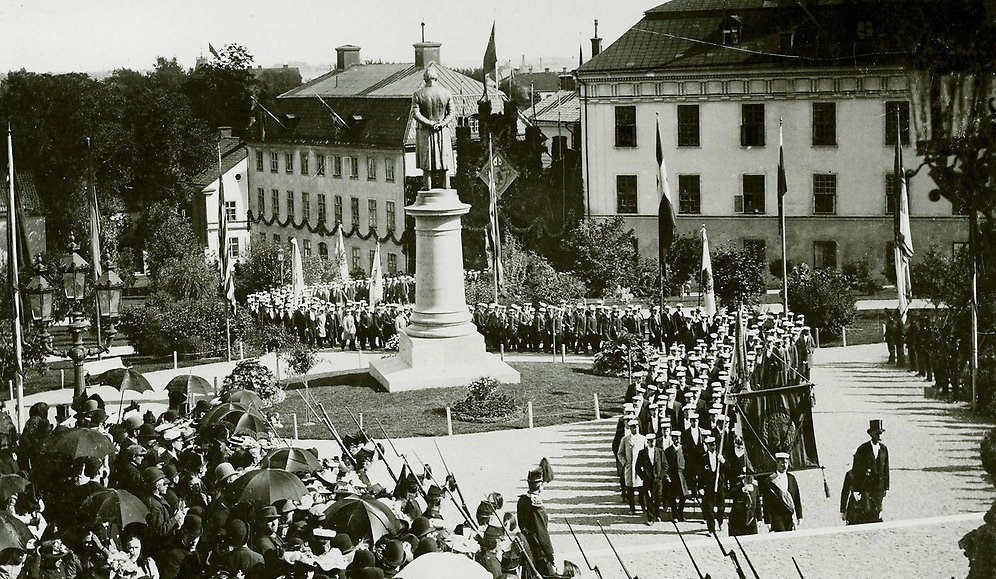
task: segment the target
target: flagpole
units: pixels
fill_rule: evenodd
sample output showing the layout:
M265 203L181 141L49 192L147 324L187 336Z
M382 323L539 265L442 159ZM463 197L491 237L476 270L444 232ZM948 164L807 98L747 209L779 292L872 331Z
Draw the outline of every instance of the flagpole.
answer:
M495 197L495 189L494 166L492 133L489 130L488 136L489 184L489 208L492 231L492 254L493 284L493 302L498 303L499 284L498 277L498 261L499 257L497 254L500 250L498 246L498 242L497 205Z
M786 226L784 204L784 197L785 191L779 190L777 196L779 219L779 226L781 246L782 283L783 309L783 316L789 312L788 303L787 260ZM784 172L783 144L782 129L782 120L780 117L779 122L779 176L781 181L780 186L786 186Z
M91 206L91 237L98 235L98 231L94 226L93 220L99 218L97 214L95 183L93 163L93 157L90 137L85 137L86 141L88 157L88 171L90 200ZM94 293L94 300L96 305L97 321L95 330L98 348L97 356L100 360L102 357L102 351L100 347L103 343L101 333L101 315L100 300L97 296L96 290ZM94 282L97 283L101 272L99 258L99 236L97 240L91 239L91 249L98 248L97 254L90 257L96 261L93 265Z
M228 298L228 279L229 274L228 267L227 228L227 212L224 195L221 144L219 139L218 147L219 185L218 189L219 221L218 225L219 235L219 263L221 270L221 290L225 317L226 351L226 359L230 362L232 358L231 346L230 305Z
M23 371L22 348L22 334L20 316L21 304L19 290L18 258L16 240L17 227L16 223L14 159L12 145L12 134L9 122L7 139L8 153L8 257L10 267L10 281L13 293L12 308L13 315L12 326L16 366L16 417L19 432L23 426Z

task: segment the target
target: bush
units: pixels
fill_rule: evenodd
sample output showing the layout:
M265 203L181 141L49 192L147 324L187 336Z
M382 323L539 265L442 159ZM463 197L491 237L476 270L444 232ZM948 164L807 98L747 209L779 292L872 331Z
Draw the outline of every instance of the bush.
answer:
M715 293L720 303L728 308L744 305L749 307L757 305L766 288L764 269L765 265L763 260L756 252L738 249L730 245L725 245L718 248L712 256L713 274Z
M769 261L769 273L774 277L781 281L782 277L782 262L780 258ZM795 265L791 260L787 260L786 265L786 269L790 272L794 269Z
M618 286L631 288L638 285L638 259L636 245L637 241L631 229L624 229L624 222L620 216L604 220L588 219L581 221L578 225L563 241L565 261L564 268L573 271L584 284L590 296L609 296Z
M633 372L649 370L649 360L652 353L652 348L642 342L640 337L624 331L619 337L614 340L603 343L601 350L596 354L593 364L593 373L604 376L627 377L631 364Z
M789 301L789 309L796 314L804 314L808 325L820 329L824 336L839 337L843 328L852 322L856 314L855 300L849 289L846 277L835 270L829 269L812 270L804 263L791 270L788 281Z
M863 258L860 260L844 264L842 272L846 279L849 288L861 295L871 295L876 293L881 289L881 285L873 279L868 258Z
M224 380L222 393L240 390L246 390L254 392L260 396L264 407L268 407L283 400L285 395L283 390L270 369L264 366L257 360L245 360L237 364L231 373Z
M310 346L297 342L291 350L283 354L282 357L287 364L291 371L298 375L303 375L308 373L318 362L317 350Z
M499 389L499 383L491 377L483 377L467 385L465 398L452 406L457 419L474 422L497 422L506 420L513 416L518 410L513 397L509 394Z
M221 300L212 298L178 300L161 293L151 295L143 306L124 310L119 327L139 354L149 356L166 356L175 351L181 354L205 354L225 351L226 344L225 306ZM232 345L243 339L252 323L248 313L240 309L239 314L230 318Z
M582 281L571 272L558 272L552 267L547 259L535 253L521 249L518 242L513 237L508 237L502 249L502 263L506 281L499 293L499 300L505 303L531 303L540 301L557 304L560 300L577 300L585 295L586 289ZM483 271L478 274L465 277L465 290L468 303L488 303L494 300L493 275L490 271Z

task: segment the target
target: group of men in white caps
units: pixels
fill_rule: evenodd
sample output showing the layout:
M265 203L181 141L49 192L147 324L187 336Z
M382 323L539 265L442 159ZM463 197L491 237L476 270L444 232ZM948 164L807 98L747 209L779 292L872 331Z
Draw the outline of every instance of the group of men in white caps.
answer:
M753 313L737 316L721 314L701 323L710 330L690 346L678 339L663 342L647 362L647 369L634 372L624 400L624 407L613 442L622 497L634 515L639 504L648 524L685 520L689 500L699 505L702 519L710 532L721 530L727 520L731 536L757 533L759 519L773 531L794 530L804 517L795 476L788 472L791 449L771 449L776 466L774 473L757 474L748 458L734 400L736 393L807 383L815 344L802 316ZM699 323L695 315L680 314L692 325ZM727 499L733 500L727 515ZM737 334L741 335L739 355Z

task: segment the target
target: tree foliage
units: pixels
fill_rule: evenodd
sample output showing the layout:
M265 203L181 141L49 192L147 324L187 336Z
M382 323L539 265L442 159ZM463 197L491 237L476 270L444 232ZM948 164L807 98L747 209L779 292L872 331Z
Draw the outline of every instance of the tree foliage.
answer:
M789 298L789 309L796 314L804 314L808 325L819 329L826 336L840 336L843 328L852 322L856 314L855 299L849 289L846 276L832 269L811 270L807 264L800 264L789 272L788 286Z
M585 296L585 286L579 278L571 273L557 272L544 257L530 251L523 250L514 238L508 237L502 249L502 263L505 276L505 285L499 294L499 300L505 303L527 303L540 302L557 303L561 300L575 300ZM494 296L493 279L491 272L487 272L483 275L466 279L465 285L468 303L491 302Z
M563 241L563 250L569 270L574 272L586 285L589 296L602 296L611 295L618 286L632 288L639 285L638 262L636 239L631 229L627 230L621 217L614 217L606 220L584 219Z
M766 288L765 279L765 264L763 258L756 253L727 244L720 247L711 255L715 293L721 304L727 307L752 306L757 305Z

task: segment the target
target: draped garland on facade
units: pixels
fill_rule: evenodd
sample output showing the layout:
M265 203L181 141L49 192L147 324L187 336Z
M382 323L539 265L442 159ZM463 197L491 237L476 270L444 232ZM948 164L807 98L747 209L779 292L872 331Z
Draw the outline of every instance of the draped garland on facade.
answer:
M267 226L289 227L300 231L304 231L323 236L331 236L336 232L336 228L341 228L344 238L357 238L364 241L374 239L382 243L391 242L397 245L402 245L402 237L395 237L395 231L388 231L386 235L378 237L376 230L369 229L365 234L360 231L358 224L354 224L348 231L340 223L330 228L323 222L319 223L315 226L311 225L309 220L304 220L299 224L290 216L281 221L277 215L269 218L254 213L250 210L248 214L249 221L253 223L261 223Z

